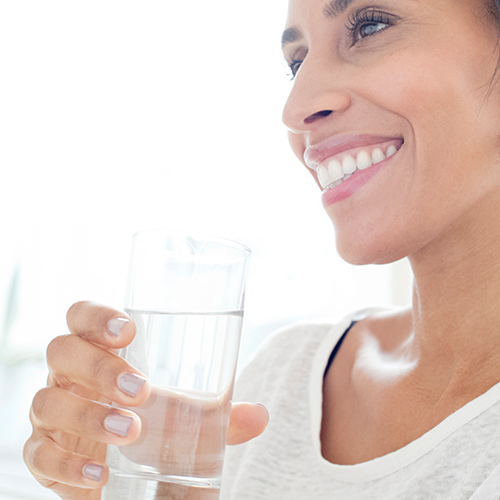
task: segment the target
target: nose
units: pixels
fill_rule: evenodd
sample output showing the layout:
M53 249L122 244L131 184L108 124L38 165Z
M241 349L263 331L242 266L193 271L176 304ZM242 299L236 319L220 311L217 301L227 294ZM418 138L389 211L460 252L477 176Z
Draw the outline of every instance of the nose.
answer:
M345 87L341 84L339 76L325 70L325 64L310 59L303 62L296 76L293 87L284 108L282 117L284 125L292 132L298 134L308 132L330 116L340 114L349 108L351 104L351 96Z

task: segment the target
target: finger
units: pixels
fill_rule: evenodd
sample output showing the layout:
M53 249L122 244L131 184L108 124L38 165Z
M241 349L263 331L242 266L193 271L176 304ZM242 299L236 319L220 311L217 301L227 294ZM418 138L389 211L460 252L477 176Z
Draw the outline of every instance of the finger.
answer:
M25 462L28 468L38 481L45 487L50 487L55 483L60 483L81 488L92 489L101 488L107 482L109 475L108 467L103 463L93 461L88 457L62 449L51 439L47 437L40 437L36 439L30 438L26 443L23 454Z
M89 301L78 302L71 306L67 313L67 322L70 332L79 336L84 339L96 344L115 349L124 347L130 343L135 335L136 329L134 321L129 315L124 312Z
M57 387L51 387L40 390L34 397L30 415L33 426L47 435L54 431L63 432L98 442L120 446L132 443L139 436L141 429L141 422L139 417L133 413L125 410L114 408L104 404L88 400Z
M53 339L47 349L47 361L51 374L51 380L56 379L62 381L67 381L67 384L79 384L108 398L115 402L125 406L137 406L143 403L148 399L151 389L150 385L145 375L118 356L82 339L75 335L66 335Z
M240 403L233 403L232 407L227 440L227 444L232 445L241 444L250 440L258 436L263 433L267 426L269 421L269 414L267 409L262 404Z

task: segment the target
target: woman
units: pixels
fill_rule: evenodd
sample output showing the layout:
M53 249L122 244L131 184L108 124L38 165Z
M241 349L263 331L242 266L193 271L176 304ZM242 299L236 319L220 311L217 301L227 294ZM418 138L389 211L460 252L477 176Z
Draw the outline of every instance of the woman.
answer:
M263 401L271 414L270 426L260 438L228 451L222 498L253 499L478 499L500 497L500 335L500 160L500 96L497 71L499 66L500 4L492 0L290 0L289 14L282 47L295 81L283 114L293 150L321 187L323 204L334 225L339 255L352 264L384 264L408 256L415 276L412 306L405 309L372 309L350 314L333 325L299 325L273 336L244 371L237 386L235 400ZM135 328L123 313L83 302L69 310L68 321L72 335L54 340L47 353L51 372L49 387L35 398L32 413L34 433L25 447L25 460L37 478L65 498L97 498L108 471L96 467L104 462L104 443L131 442L137 435L137 423L134 418L124 439L106 431L102 423L111 410L93 403L102 393L110 400L131 405L145 401L150 387L139 378L130 378L136 397L122 393L115 384L119 373L135 371L105 352L129 343ZM234 406L230 443L243 442L261 433L268 418L261 406ZM75 404L72 391L84 397ZM77 457L63 450L78 451Z

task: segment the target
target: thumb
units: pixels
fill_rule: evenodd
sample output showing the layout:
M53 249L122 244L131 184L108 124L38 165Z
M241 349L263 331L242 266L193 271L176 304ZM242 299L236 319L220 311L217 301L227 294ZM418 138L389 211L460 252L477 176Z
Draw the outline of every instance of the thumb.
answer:
M230 445L242 444L262 434L266 428L269 420L269 414L267 409L261 404L243 403L233 403L231 411L230 421L227 439L227 444Z

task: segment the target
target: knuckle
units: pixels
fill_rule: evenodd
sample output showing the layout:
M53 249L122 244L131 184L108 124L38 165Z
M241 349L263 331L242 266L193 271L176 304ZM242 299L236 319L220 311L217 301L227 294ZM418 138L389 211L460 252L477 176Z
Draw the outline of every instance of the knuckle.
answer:
M53 339L49 344L46 351L47 362L49 366L54 365L54 362L58 356L63 355L65 351L68 351L68 343L70 343L71 335L63 335L65 336L60 336Z
M93 316L98 308L98 304L88 300L80 301L73 304L68 310L66 316L66 321L69 328L72 333L81 333L82 329L85 331L86 329L85 325L89 324L89 319Z
M22 456L25 463L30 470L31 470L32 462L32 452L34 439L32 434L27 440L25 444L24 444Z
M65 455L66 456L62 456L58 462L58 471L61 477L67 477L71 475L72 475L73 467L72 468L73 463L69 457Z
M43 388L36 393L33 399L32 404L32 412L35 419L39 421L43 419L47 401L50 396L51 389L47 388Z
M79 310L80 310L90 304L89 301L78 301L73 304L70 307L67 312L66 316L68 323L69 323L72 318L77 315L78 315Z
M79 410L76 417L78 428L86 430L90 428L96 428L96 413L94 408L92 404L84 404Z
M71 305L66 314L66 322L71 332L71 330L76 316L78 316L79 311L85 303L84 301L80 301Z
M91 366L91 376L96 380L106 380L106 375L109 370L109 364L108 353L105 351L101 351L94 359Z
M31 470L38 474L42 474L44 470L44 466L47 461L47 452L46 447L47 449L46 443L41 442L32 447L29 456L31 459Z

